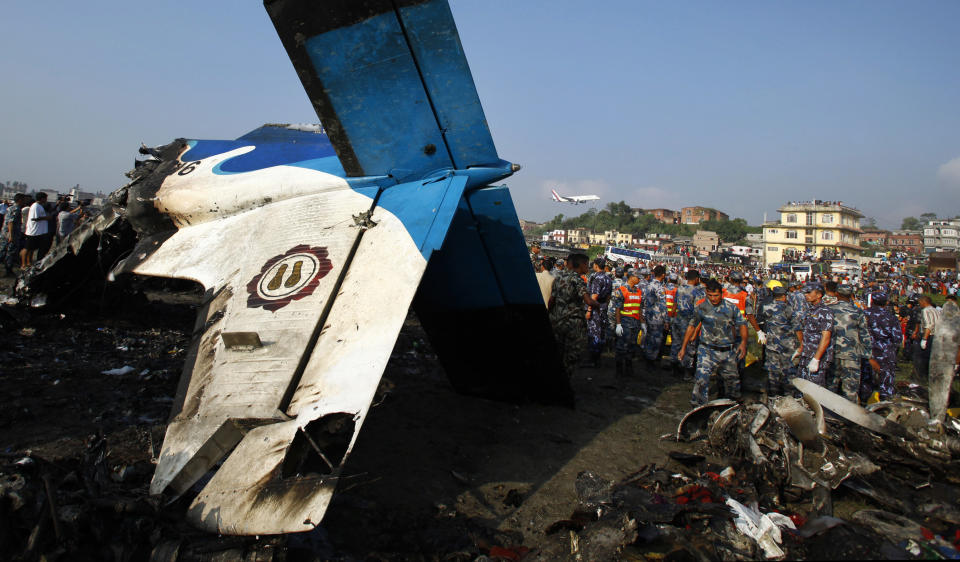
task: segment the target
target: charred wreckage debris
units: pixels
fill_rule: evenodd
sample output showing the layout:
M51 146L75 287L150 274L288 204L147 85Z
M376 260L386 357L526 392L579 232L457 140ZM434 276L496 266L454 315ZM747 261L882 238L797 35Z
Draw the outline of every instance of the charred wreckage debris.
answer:
M650 465L615 483L590 472L582 472L575 483L579 503L569 519L556 522L548 529L555 541L543 551L546 558L571 556L583 560L624 558L685 560L816 559L960 559L960 423L950 417L946 424L931 422L925 408L926 396L906 393L894 401L878 402L863 408L809 381L794 379L801 398L785 396L750 404L719 398L687 413L674 433L661 437L664 441L689 442L696 452L671 451L669 468ZM846 505L834 512L834 497Z

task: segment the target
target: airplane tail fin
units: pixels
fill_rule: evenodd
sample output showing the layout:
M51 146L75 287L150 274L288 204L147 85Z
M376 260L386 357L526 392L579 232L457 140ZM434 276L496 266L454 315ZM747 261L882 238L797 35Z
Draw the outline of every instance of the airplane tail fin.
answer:
M552 192L553 197L554 201L560 202L563 200L562 199L556 190L551 190Z
M265 0L265 6L348 176L392 175L399 181L421 178L434 170L500 163L447 0L337 0L321 3L305 0Z

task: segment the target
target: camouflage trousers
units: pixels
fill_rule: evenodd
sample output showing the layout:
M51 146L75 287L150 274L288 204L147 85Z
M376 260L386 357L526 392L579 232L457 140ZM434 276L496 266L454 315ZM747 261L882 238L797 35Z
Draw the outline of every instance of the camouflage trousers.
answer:
M605 339L607 332L607 308L605 304L602 308L591 308L591 316L587 323L588 347L591 352L597 354L601 353L603 350Z
M727 398L740 399L740 380L737 368L737 356L735 347L725 351L717 350L705 345L700 345L697 355L697 365L691 401L694 406L705 404L709 399L709 386L711 377L717 375L724 388L724 392Z
M877 391L881 400L886 400L893 396L895 389L896 356L894 355L892 360L886 360L882 359L878 360L881 370L877 371L873 369L868 362L864 362L862 369L860 397L864 404L871 394Z
M805 380L808 380L822 386L827 387L827 378L832 369L832 363L820 362L817 372L813 373L809 372L808 366L813 356L801 356L800 363L797 376Z
M858 399L861 380L861 361L858 359L839 359L835 358L832 371L832 380L828 381L830 385L828 389L835 392L838 388L841 395L854 403L858 403Z
M764 366L767 371L767 390L770 395L780 395L785 394L788 389L793 388L790 382L796 375L796 368L791 359L793 350L779 351L775 351L767 347L765 354L765 361Z
M0 264L11 269L20 265L20 258L19 253L22 248L22 239L17 239L12 242L8 242L4 236L0 236Z
M631 359L640 352L640 347L637 343L640 328L640 324L639 320L629 317L621 317L621 325L623 329L623 336L616 337L615 350L615 356L617 360L627 359Z
M643 342L642 347L644 355L647 359L654 361L659 358L665 335L665 323L652 323L648 321L646 325L646 332L643 336Z
M672 339L671 352L671 359L673 363L680 363L683 367L688 368L694 367L697 353L697 349L699 338L695 338L688 343L684 357L680 358L678 357L683 341L685 333L691 323L691 319L678 316L671 321L671 335Z
M586 346L587 338L586 328L584 323L565 323L554 326L554 334L561 356L561 360L566 376L571 378L575 368L578 364L581 356Z

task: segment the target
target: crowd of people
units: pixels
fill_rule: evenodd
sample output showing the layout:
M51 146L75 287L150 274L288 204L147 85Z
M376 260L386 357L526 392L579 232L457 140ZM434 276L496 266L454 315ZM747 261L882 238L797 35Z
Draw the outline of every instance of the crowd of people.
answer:
M23 193L17 193L12 201L0 201L0 214L3 218L0 240L0 261L4 265L4 275L14 275L17 269L25 269L43 258L55 242L59 243L75 229L87 216L81 202L72 202L70 196L60 196L56 202L50 202L46 193L40 191L35 198Z
M638 262L627 266L573 252L565 260L542 256L536 244L531 247L531 257L568 377L579 366L599 366L602 352L612 347L617 376L634 376L634 360L643 362L647 370L666 367L679 379L692 383L691 403L694 407L708 402L712 383L719 395L738 400L749 340L755 337L762 350L760 359L766 372L765 397L797 392L789 383L795 376L817 383L859 404L894 396L898 352L912 364L915 381L927 383L932 349L938 345L950 356L952 372L960 362L960 312L957 307L956 274L946 273L920 278L869 268L854 279L842 274L814 275L801 280L792 275L764 274L763 270L725 266L683 266ZM943 307L935 306L929 293L943 295ZM944 412L930 412L942 420Z

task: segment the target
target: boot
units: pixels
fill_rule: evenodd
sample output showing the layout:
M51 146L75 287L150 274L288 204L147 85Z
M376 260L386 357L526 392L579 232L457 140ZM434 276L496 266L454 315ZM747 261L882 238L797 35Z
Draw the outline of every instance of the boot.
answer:
M628 377L633 377L633 370L632 359L626 359L624 362L624 375Z
M624 374L624 365L625 361L621 358L615 358L615 375L618 377L622 377Z
M694 367L686 367L684 370L683 382L693 382L695 378L695 373L696 371Z
M682 373L681 366L677 363L672 361L671 366L671 372L673 377L679 379L681 376L681 371Z

